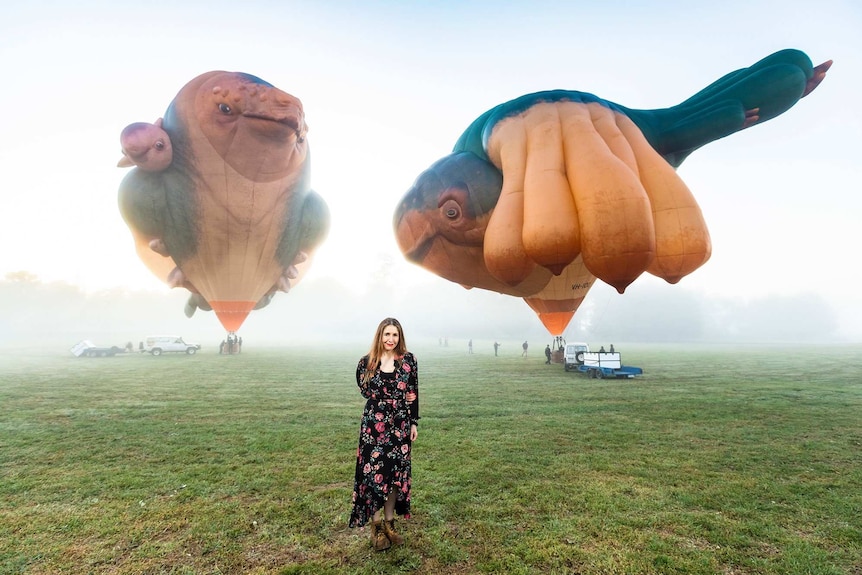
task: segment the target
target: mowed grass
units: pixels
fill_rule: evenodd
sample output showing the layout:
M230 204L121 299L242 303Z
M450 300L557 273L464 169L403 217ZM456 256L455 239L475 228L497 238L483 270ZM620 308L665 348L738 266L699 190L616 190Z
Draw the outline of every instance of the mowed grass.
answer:
M5 355L0 362L0 573L328 573L791 574L861 574L862 556L862 347L833 348L621 346L625 363L644 367L645 374L633 380L593 380L533 356L474 354L435 346L413 348L419 358L422 419L414 454L413 519L401 522L407 544L378 554L370 549L367 530L347 529L359 418L364 403L355 386L354 369L363 349L245 349L241 355L221 356L206 350L197 356L132 354L114 358Z

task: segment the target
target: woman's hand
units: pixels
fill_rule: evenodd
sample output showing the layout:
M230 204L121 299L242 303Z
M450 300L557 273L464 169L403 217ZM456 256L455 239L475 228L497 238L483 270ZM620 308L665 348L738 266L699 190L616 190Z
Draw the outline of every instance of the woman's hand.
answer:
M407 392L405 396L406 401L408 404L411 403L416 400L417 395L416 393L411 391L412 392Z
M410 441L413 442L415 441L418 435L418 429L416 425L412 424L410 428Z

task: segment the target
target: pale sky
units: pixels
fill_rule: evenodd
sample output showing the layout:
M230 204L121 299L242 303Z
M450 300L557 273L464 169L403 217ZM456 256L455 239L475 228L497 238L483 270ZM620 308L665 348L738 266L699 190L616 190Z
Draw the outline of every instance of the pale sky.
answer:
M4 115L0 154L3 206L0 210L0 276L25 269L46 281L65 281L93 291L108 288L165 289L136 257L130 235L117 210L117 187L127 172L119 167L119 133L126 124L160 118L182 85L210 69L253 73L303 101L309 127L313 187L331 207L333 225L306 278L329 278L362 291L383 262L389 262L405 286L446 281L404 261L394 241L391 220L396 204L422 170L449 152L464 128L486 109L526 93L551 89L583 90L632 108L661 108L677 104L725 74L787 47L805 51L816 65L831 58L835 63L818 89L779 118L708 145L691 155L678 170L702 208L713 242L712 260L677 284L709 295L751 297L818 293L841 314L845 332L862 334L862 267L858 263L862 209L859 98L862 88L862 4L854 0L718 2L692 7L693 2L620 2L520 1L398 2L258 1L58 2L0 7L0 56L6 85L0 95Z

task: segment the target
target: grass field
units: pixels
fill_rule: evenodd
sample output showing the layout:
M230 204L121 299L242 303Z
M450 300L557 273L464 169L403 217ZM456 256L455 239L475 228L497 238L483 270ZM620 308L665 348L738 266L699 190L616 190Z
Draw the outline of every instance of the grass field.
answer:
M152 356L135 354L111 358L24 355L0 356L0 573L256 573L260 574L335 573L780 574L862 574L862 347L739 347L617 346L627 364L644 367L645 375L633 380L595 380L545 364L539 349L532 358L475 354L434 346L413 348L419 358L422 419L414 454L413 519L402 523L407 544L379 554L371 551L366 530L347 529L359 417L364 403L352 379L361 347L336 353L297 349L245 349L241 355Z

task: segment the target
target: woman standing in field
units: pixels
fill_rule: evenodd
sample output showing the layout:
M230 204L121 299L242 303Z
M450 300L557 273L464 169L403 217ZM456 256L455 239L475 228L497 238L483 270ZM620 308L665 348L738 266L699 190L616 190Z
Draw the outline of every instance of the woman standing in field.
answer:
M395 318L386 318L379 324L369 352L359 360L356 372L356 379L361 393L367 400L361 420L353 496L353 507L349 522L349 527L360 527L371 521L371 538L374 549L379 551L404 542L403 537L395 531L395 514L410 518L411 462L411 450L418 433L417 426L419 417L418 372L416 357L407 350L401 325Z

